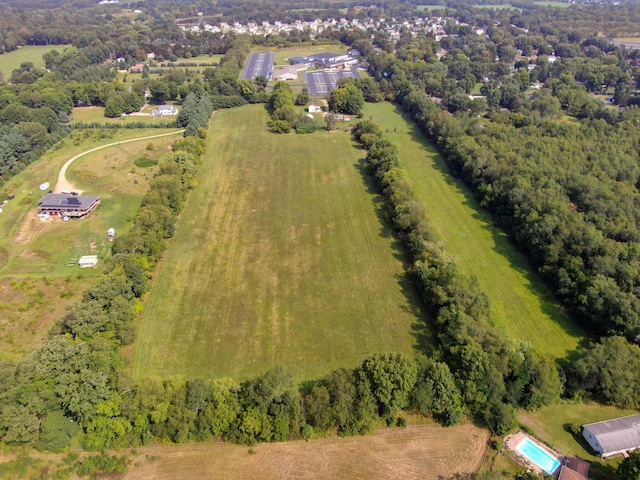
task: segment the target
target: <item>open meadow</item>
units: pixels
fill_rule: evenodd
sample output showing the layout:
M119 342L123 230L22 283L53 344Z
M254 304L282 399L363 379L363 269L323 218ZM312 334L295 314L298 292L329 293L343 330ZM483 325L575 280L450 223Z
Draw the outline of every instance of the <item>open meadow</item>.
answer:
M36 214L37 203L44 193L38 187L42 182L49 182L51 190L55 186L60 168L67 159L97 146L118 141L176 131L175 129L135 129L115 130L77 130L53 147L40 159L3 185L0 194L16 196L3 209L0 220L0 277L20 277L38 275L67 275L76 273L77 266L66 267L83 254L98 254L101 258L109 254L110 246L105 232L112 226L118 232L127 229L130 221L148 187L148 183L152 170L135 167L131 162L133 155L142 150L152 158L166 152L166 147L178 137L165 137L161 139L141 141L139 146L133 143L98 151L77 160L69 169L68 176L78 189L83 190L86 195L97 195L101 197L100 208L86 218L67 222L56 221L52 218L42 223ZM154 145L153 150L145 150L150 143ZM86 268L82 274L90 275Z
M39 160L11 179L0 188L1 196L14 195L14 199L9 201L0 214L0 321L0 359L18 359L43 342L53 324L63 313L66 305L79 300L83 291L100 269L80 269L71 259L90 253L98 254L102 259L109 255L110 245L106 237L106 229L113 226L117 232L125 231L144 193L155 167L140 168L133 165L133 158L145 154L151 158L158 158L178 136L171 136L131 143L98 151L79 158L69 169L68 176L78 188L103 197L100 207L84 220L41 222L35 213L38 201L45 192L39 190L38 186L47 180L53 190L61 166L66 160L84 151L115 141L157 134L175 130L143 129L119 130L76 131L52 148Z
M560 308L544 285L531 270L526 261L501 231L494 227L488 214L482 209L463 183L451 176L442 158L400 108L388 103L365 104L364 116L381 125L386 132L385 136L398 148L400 162L415 193L424 203L430 223L444 243L446 250L455 257L462 272L476 278L480 287L490 297L492 321L512 338L529 342L539 351L558 357L564 357L569 350L575 349L584 336L571 320L562 314Z
M261 480L316 479L354 480L415 479L438 480L460 474L462 479L476 470L486 456L488 437L487 431L468 423L451 427L446 427L409 418L409 428L386 428L365 436L324 438L311 440L260 444L252 447L216 441L166 446L154 445L110 452L115 455L128 457L130 463L126 473L108 477L125 480L152 479L156 480L229 479ZM31 450L25 458L25 451L16 449L0 456L0 477L5 478L66 478L73 480L86 477L78 477L68 465L68 454L43 453ZM82 459L97 452L74 451Z
M263 480L316 479L352 480L357 479L417 479L434 480L472 473L476 471L484 456L489 433L470 424L447 427L432 424L422 425L412 425L405 429L385 429L370 435L345 438L334 437L308 441L263 444L250 448L246 446L218 443L182 445L167 447L144 447L137 450L138 457L133 459L133 464L123 478L127 480L150 479L162 480L166 479L177 480L199 478L235 478Z
M340 367L355 367L368 355L378 352L411 352L419 341L411 330L425 321L411 283L405 276L402 253L387 227L382 223L379 200L363 173L359 161L363 155L347 133L318 132L311 135L271 135L267 130L268 115L262 104L220 111L213 117L198 186L191 194L178 225L176 234L156 274L156 279L139 322L133 357L133 373L136 378L182 374L189 378L227 376L243 381L276 366L284 366L297 380L310 379Z
M5 81L9 80L13 71L19 68L22 63L29 62L33 63L35 68L42 68L45 64L42 55L52 50L56 50L61 53L71 45L48 45L46 46L25 46L21 47L16 50L6 53L0 54L0 71L4 75Z

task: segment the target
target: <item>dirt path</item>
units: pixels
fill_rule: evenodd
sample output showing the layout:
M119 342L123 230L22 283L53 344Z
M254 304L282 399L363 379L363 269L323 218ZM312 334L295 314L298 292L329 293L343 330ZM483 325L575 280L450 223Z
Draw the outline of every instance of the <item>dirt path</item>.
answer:
M81 194L84 191L76 189L67 179L66 174L67 168L77 159L89 153L91 153L101 149L119 145L126 143L157 138L172 135L184 132L184 129L178 131L167 133L135 138L111 143L90 149L79 154L66 161L59 172L57 183L54 189L54 193L60 193L63 191L76 191Z

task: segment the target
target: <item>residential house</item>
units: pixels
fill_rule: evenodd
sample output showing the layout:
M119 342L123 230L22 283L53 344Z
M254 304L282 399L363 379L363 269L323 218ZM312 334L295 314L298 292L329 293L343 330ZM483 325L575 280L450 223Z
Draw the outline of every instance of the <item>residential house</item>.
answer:
M142 63L138 63L130 67L130 72L133 73L142 73L145 65Z
M151 114L152 118L155 118L165 116L174 116L179 114L178 109L172 105L161 105L156 109L152 110Z

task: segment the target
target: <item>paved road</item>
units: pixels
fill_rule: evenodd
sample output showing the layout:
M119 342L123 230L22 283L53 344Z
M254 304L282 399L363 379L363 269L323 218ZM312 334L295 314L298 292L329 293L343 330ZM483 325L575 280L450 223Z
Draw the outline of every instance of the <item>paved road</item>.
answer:
M342 78L360 78L360 75L357 70L357 67L354 66L349 69L343 70L326 70L305 72L303 76L311 96L328 96L332 90L336 89L338 80Z
M269 52L260 52L256 53L251 53L248 58L242 74L241 79L247 79L252 80L259 76L264 76L269 79L271 78L274 62L274 54Z
M66 161L59 172L58 179L54 192L55 193L59 193L62 191L77 191L82 194L82 191L76 189L66 178L66 172L68 167L77 159L89 153L105 148L131 142L162 137L176 134L184 132L184 129L177 131L161 134L124 140L96 147L81 153Z

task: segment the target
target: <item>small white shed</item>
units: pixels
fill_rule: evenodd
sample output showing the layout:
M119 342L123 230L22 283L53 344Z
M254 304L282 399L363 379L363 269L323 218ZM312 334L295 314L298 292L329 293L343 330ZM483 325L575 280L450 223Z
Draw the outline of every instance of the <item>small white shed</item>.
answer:
M93 267L97 264L98 260L98 256L96 255L85 255L87 256L82 256L78 261L78 265L82 268Z

